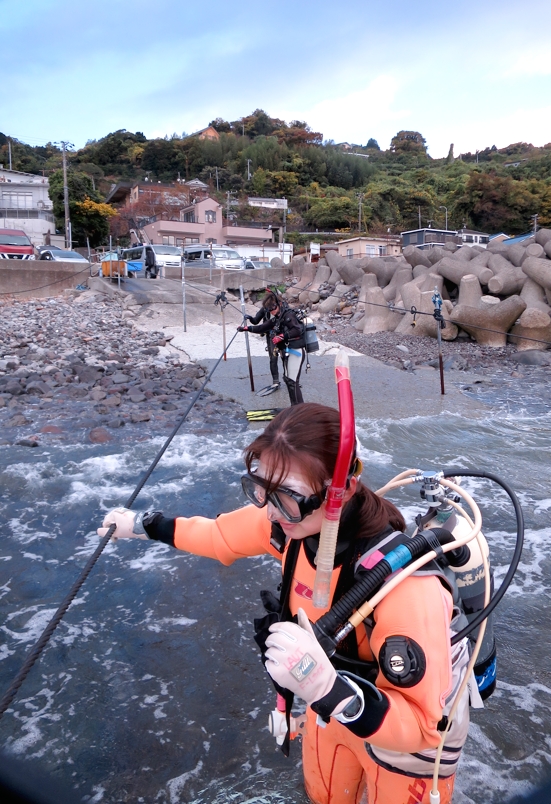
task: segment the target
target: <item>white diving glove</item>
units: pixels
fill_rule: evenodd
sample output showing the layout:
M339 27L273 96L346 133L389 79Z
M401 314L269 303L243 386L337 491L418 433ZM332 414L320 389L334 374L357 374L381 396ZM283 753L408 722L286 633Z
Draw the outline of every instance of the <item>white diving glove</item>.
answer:
M326 701L331 702L329 711L323 713L335 716L341 712L356 698L359 691L355 684L350 684L339 676L316 638L307 616L303 609L298 609L298 625L290 622L275 623L270 628L270 634L266 641L266 668L273 680L311 705L332 694Z
M149 512L135 512L123 507L114 509L106 514L102 523L103 527L97 529L97 533L100 537L104 537L107 533L110 526L116 524L116 529L111 538L113 542L121 538L135 538L147 540L149 538L142 523L145 516L149 515Z

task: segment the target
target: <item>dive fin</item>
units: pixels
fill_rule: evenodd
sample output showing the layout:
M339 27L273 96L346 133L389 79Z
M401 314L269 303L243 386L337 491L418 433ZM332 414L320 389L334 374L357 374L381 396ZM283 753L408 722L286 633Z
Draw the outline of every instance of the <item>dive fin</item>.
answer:
M265 387L259 391L256 395L262 397L267 396L279 390L280 386L280 382L277 382Z
M257 410L251 411L247 411L247 417L248 421L252 422L261 421L270 421L277 416L282 409L276 408L271 409Z

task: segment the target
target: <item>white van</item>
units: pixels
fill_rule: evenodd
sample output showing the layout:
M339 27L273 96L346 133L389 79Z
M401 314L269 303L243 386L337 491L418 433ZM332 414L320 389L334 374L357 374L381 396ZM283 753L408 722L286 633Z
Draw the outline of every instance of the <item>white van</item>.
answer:
M128 270L135 273L143 272L146 278L155 278L158 276L164 276L166 272L165 268L180 268L181 264L182 251L180 247L156 244L136 244L130 248L122 251L122 259L126 260L128 264Z
M191 265L197 267L204 267L223 268L226 270L243 270L245 266L245 259L238 254L238 252L229 247L215 244L194 244L184 247L183 257L186 265Z

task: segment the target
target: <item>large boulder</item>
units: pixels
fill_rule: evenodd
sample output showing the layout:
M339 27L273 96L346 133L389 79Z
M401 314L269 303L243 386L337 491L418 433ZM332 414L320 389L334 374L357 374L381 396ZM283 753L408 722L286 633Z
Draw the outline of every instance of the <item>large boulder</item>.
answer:
M551 317L540 309L530 308L524 311L511 331L509 335L509 341L517 346L517 350L521 351L537 349L543 350L548 348L548 345L551 341Z
M285 264L279 257L275 257L271 259L270 264L272 268L285 268Z
M529 257L523 262L522 269L526 275L542 287L551 291L551 261L546 259L534 257Z
M450 317L452 321L472 336L479 344L499 348L506 346L507 332L524 311L527 305L517 294L502 301L498 301L490 306L482 304L477 307L470 307L466 305L457 305L453 310Z

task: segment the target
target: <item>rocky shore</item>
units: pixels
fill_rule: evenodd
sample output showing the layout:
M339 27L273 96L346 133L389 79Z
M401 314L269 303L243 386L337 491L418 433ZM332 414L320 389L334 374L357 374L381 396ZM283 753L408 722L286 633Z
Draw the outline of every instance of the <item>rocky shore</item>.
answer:
M78 439L95 443L168 434L201 386L205 373L201 366L189 362L188 357L172 347L163 332L141 332L127 319L121 299L86 291L68 293L60 297L19 302L8 301L1 304L2 327L0 333L0 444L28 446ZM221 425L243 429L247 423L240 406L212 394L207 387L186 420L185 429L194 432L211 432Z

